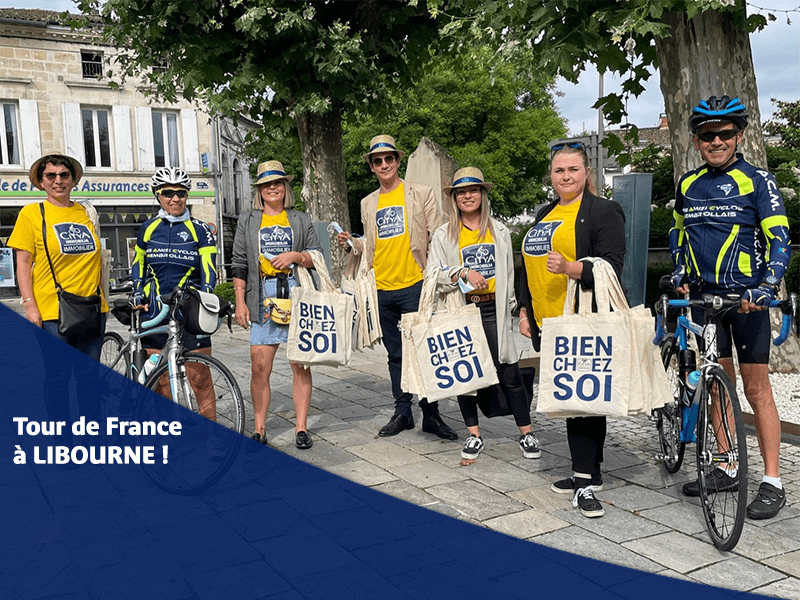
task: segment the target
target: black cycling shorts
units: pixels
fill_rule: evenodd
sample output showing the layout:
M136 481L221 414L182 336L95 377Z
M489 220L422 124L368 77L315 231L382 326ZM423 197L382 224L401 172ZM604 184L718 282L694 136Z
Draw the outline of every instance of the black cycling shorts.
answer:
M769 318L769 310L764 310L747 313L739 313L737 306L718 314L720 322L717 327L717 350L720 358L732 358L732 340L735 345L739 362L747 364L768 364L771 341L771 330ZM699 308L692 308L692 319L699 324L704 324L705 312ZM698 336L698 344L702 352L704 344Z

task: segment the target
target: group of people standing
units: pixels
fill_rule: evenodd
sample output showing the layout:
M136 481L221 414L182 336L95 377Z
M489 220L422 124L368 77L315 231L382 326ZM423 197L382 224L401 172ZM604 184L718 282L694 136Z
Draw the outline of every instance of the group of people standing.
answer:
M493 187L476 167L460 168L444 191L446 222L442 224L431 187L401 179L398 172L404 154L389 135L374 136L364 157L380 188L361 201L362 237L339 232L337 243L348 251L355 249L375 272L380 323L395 403L393 415L377 434L387 438L415 428L411 394L401 389L402 339L399 324L403 314L417 311L423 279L429 265L442 265L437 283L439 292L478 307L499 383L520 433L518 443L524 458L536 459L543 455L532 429L529 397L519 368L511 315L517 308L510 230L492 216L489 194ZM764 306L773 298L789 261L788 219L772 175L747 163L736 150L747 122L747 112L738 100L713 96L694 108L690 121L694 144L706 163L680 180L670 243L676 268L672 283L678 291L692 294L734 292L742 295L741 309L724 317L718 341L722 364L733 377L732 344L736 345L747 398L754 409L765 474L756 499L747 507L750 518L771 518L786 504L778 469L780 427L768 380L769 324ZM563 313L569 279L577 280L585 290L593 287L592 263L578 260L589 256L605 259L621 277L626 249L623 211L619 204L598 195L586 148L580 142L553 145L548 176L555 198L541 207L521 246L524 264L520 283L519 330L538 351L543 320ZM271 398L270 377L278 346L288 340L288 326L270 318L270 299L287 299L296 282L291 266L314 267L310 252L322 249L309 215L293 209L292 177L277 160L258 165L253 208L240 215L234 238L232 264L237 324L250 331L251 394L255 416L254 441L267 444L266 421ZM83 173L79 162L55 153L38 159L29 172L32 183L47 194L42 208L33 203L22 210L8 244L16 249L20 289L27 319L58 337L55 273L64 288L82 295L94 294L100 283L100 242L97 229L82 206L71 201L70 194ZM141 227L132 272L135 305L156 315L159 295L188 280L199 289L211 291L216 281L214 236L208 225L192 218L186 204L192 182L183 170L169 166L154 173L152 189L161 209ZM594 495L604 488L601 470L607 423L604 416L566 418L572 474L551 484L552 492L573 495L573 505L589 518L604 515L603 505ZM306 426L312 387L311 370L292 362L296 447L307 450L313 443ZM458 402L468 434L460 456L475 460L484 448L475 396L462 396ZM450 441L459 436L442 418L437 402L419 398L423 431ZM91 241L76 251L63 245L55 234L57 223L75 227ZM98 338L63 340L97 360L103 335ZM187 336L184 342L188 349L211 353L210 339ZM726 205L736 204L736 211L711 211L708 203L718 203L724 196ZM51 269L43 258L45 234L53 258ZM684 494L697 495L697 482L684 485ZM722 483L731 476L722 468L718 475ZM55 396L47 400L60 415ZM148 352L158 352L157 339Z

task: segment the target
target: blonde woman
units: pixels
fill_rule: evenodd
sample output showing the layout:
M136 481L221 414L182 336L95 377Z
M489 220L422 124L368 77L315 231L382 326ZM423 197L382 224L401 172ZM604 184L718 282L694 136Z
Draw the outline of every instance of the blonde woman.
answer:
M309 215L291 208L294 203L294 196L290 186L293 176L287 174L279 161L265 161L258 166L253 207L240 215L233 244L232 270L236 302L235 317L240 326L250 330L251 382L251 394L255 416L255 429L252 439L267 445L266 420L271 398L270 378L276 353L280 344L288 340L288 324L279 324L270 319L270 311L265 306L265 298L289 298L289 289L298 285L292 273L292 266L296 264L309 268L313 266L309 250L321 250L318 237ZM311 370L291 362L293 377L292 393L296 412L296 446L301 449L309 449L314 444L307 430L307 419L312 387Z

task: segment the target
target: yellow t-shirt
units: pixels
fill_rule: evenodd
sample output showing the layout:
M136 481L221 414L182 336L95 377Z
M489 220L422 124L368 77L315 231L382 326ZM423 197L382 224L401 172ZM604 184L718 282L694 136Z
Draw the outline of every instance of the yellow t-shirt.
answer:
M276 256L292 250L293 233L285 210L277 215L267 215L262 213L261 224L259 230L259 259L260 271L263 276L275 276L278 272L291 273L290 269L279 270L274 268L269 260L265 258L264 253L269 253Z
M378 290L397 290L411 286L422 279L423 275L411 252L404 195L404 185L402 184L388 194L380 194L376 214L376 223L377 233L373 263Z
M567 287L568 279L567 274L554 274L547 271L546 264L548 251L554 251L563 255L568 262L576 261L575 221L582 201L577 201L565 206L558 205L536 225L529 230L523 241L522 250L536 323L541 328L542 318L562 316Z
M480 230L471 230L462 225L459 234L459 248L462 264L477 272L487 280L488 288L484 290L475 290L472 294L488 294L495 293L496 261L495 245L491 231L487 230L485 239L480 239Z
M80 204L75 203L70 207L58 207L45 200L44 205L48 248L58 282L65 291L81 296L97 295L100 280L101 250L100 241L86 212ZM31 203L21 209L8 243L10 247L29 252L33 257L33 294L43 321L58 320L58 302L56 289L42 239L42 220L39 203ZM108 307L103 297L101 311L106 312Z

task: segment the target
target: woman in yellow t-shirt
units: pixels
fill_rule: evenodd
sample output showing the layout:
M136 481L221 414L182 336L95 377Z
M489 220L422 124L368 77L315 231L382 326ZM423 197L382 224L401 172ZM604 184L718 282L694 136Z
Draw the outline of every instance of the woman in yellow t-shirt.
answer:
M557 198L538 213L535 223L523 240L522 251L524 264L520 287L520 334L532 338L534 349L539 350L542 319L562 315L568 279L578 279L583 288L593 288L592 263L579 262L579 258L590 256L605 258L620 277L625 253L624 214L619 203L596 196L590 165L584 144L578 142L553 145L549 175ZM585 517L601 517L604 513L603 507L593 494L603 489L600 467L603 460L603 449L606 432L606 417L592 417L566 419L567 437L571 455L573 473L571 477L554 482L551 486L553 492L573 495L573 503Z
M16 249L16 257L18 281L26 318L46 331L93 358L99 360L108 307L99 291L101 272L101 245L95 226L83 206L71 200L71 193L82 176L82 166L75 158L59 154L49 154L35 161L29 174L32 185L47 193L43 203L36 202L26 205L20 212L7 245ZM58 297L54 276L63 290L79 296L101 295L102 308L100 333L97 337L74 336L66 337L58 334ZM43 213L47 240L47 247L52 263L52 270L46 254L43 236Z
M506 398L520 432L518 443L525 458L533 459L541 456L538 441L532 432L529 400L518 364L518 356L513 337L511 312L515 309L513 254L510 233L507 227L492 217L488 195L494 184L484 181L483 173L475 167L467 167L456 171L453 184L443 190L451 199L444 205L449 222L436 230L433 235L429 259L431 265L446 265L439 280L439 291L460 295L467 302L476 304L480 309L482 324L497 373L501 392ZM478 425L478 400L476 396L459 396L458 401L465 424L470 434L461 452L462 459L476 459L485 446Z
M236 321L245 329L250 329L251 390L255 419L253 439L266 445L266 420L271 398L270 378L276 353L280 344L288 340L288 324L277 324L269 318L272 309L265 308L265 298L289 298L289 288L297 286L292 270L294 263L308 268L314 266L308 250L321 250L318 237L309 214L292 209L294 198L290 185L293 176L286 174L283 165L277 161L267 161L258 165L253 209L240 214L233 244L232 271L236 301ZM301 449L308 449L314 444L306 429L312 386L311 370L291 362L293 377L292 391L296 414L296 428L295 445Z
M82 166L75 158L59 154L49 154L33 162L29 175L32 185L46 192L45 201L28 204L20 212L8 243L16 252L18 282L27 320L43 329L48 333L98 361L105 329L108 307L99 289L101 274L101 247L98 232L83 206L72 201L70 195L82 176ZM88 360L74 361L62 356L51 357L53 350L50 341L40 337L39 342L46 365L42 391L50 420L70 422L70 380L74 374L79 415L96 422L100 417L100 400L96 393L95 386L99 364ZM53 274L64 291L83 297L101 294L101 308L99 334L90 338L85 335L64 337L58 333L58 296ZM72 445L72 437L68 433L53 440L56 445ZM44 248L43 226L47 236L47 247L52 263L52 271Z

